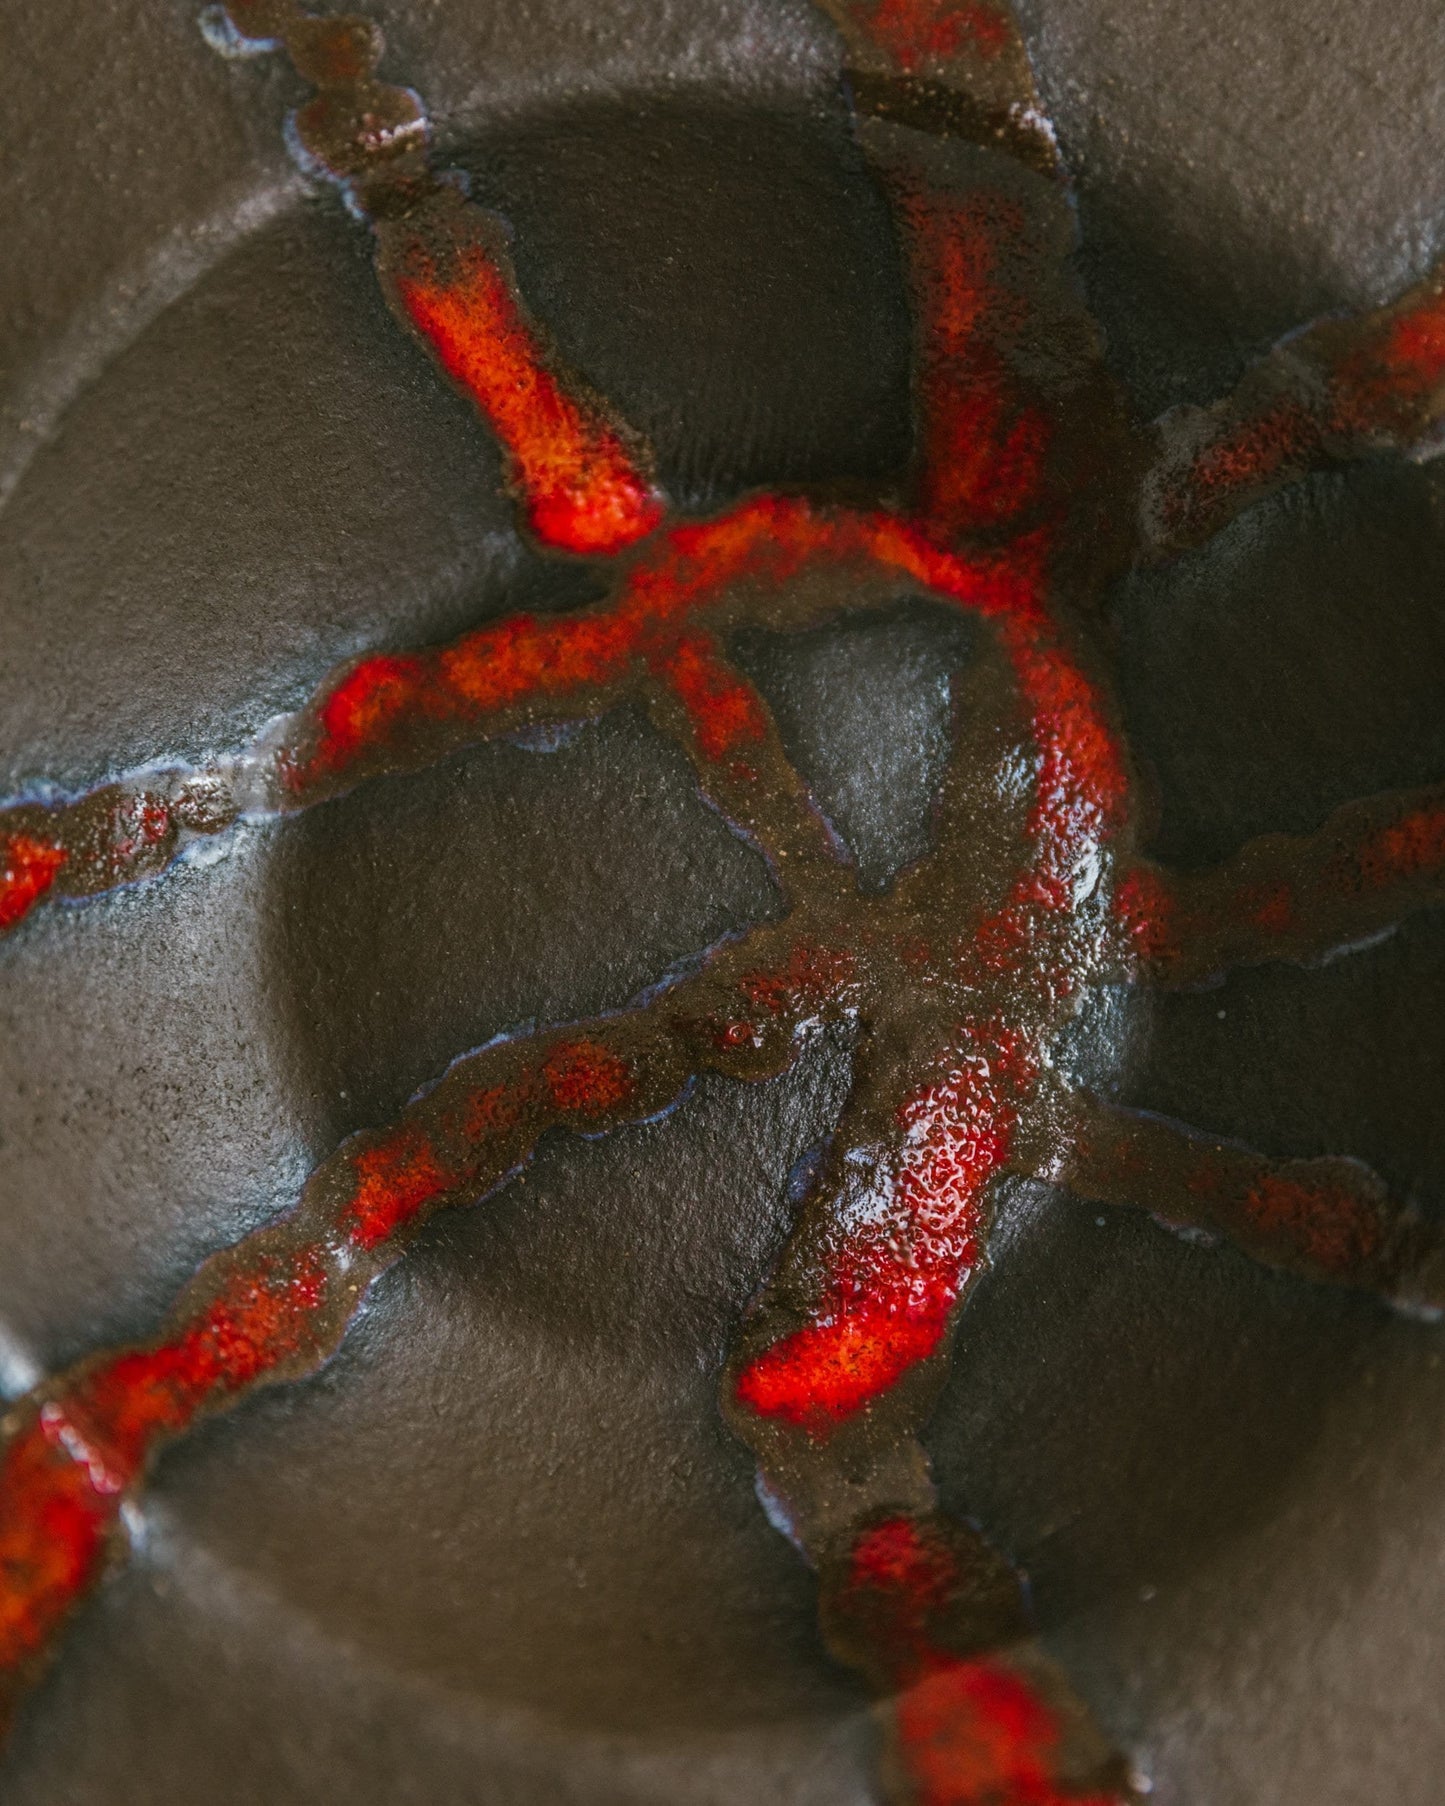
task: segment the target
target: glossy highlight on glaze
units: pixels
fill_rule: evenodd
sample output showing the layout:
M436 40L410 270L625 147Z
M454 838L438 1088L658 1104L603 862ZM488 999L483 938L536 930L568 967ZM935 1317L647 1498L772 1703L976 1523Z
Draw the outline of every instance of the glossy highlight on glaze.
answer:
M15 831L5 838L0 859L0 929L6 929L18 923L51 889L68 856L65 847Z
M627 1011L508 1036L459 1059L389 1124L350 1138L314 1171L294 1209L206 1262L149 1341L97 1354L36 1387L11 1413L0 1458L0 1713L19 1702L83 1597L124 1553L124 1512L165 1444L260 1385L301 1378L328 1359L382 1274L435 1212L489 1197L557 1130L593 1134L667 1113L702 1071L749 1083L777 1076L828 1026L855 1036L851 1091L770 1281L743 1322L721 1383L722 1413L754 1455L771 1512L816 1569L824 1641L874 1691L896 1806L1125 1806L1137 1780L1032 1636L1019 1575L980 1532L941 1514L921 1440L969 1294L986 1266L1000 1183L1031 1177L1231 1240L1256 1259L1315 1282L1362 1287L1417 1310L1445 1304L1445 1255L1437 1228L1351 1159L1276 1160L1089 1097L1054 1056L1087 995L1101 984L1197 984L1250 960L1319 958L1445 900L1445 785L1348 803L1307 837L1263 836L1214 871L1176 875L1148 860L1097 626L1098 597L1125 570L1198 542L1279 483L1366 451L1429 449L1445 414L1445 278L1430 276L1390 309L1313 327L1261 362L1225 402L1140 423L1111 378L1070 267L1075 220L1014 13L1000 0L828 0L859 145L893 212L913 311L915 456L902 498L762 492L690 521L668 514L645 445L557 356L519 290L499 223L433 167L422 101L379 78L382 33L365 18L309 15L296 0L232 0L212 40L281 49L314 92L290 121L302 158L372 227L379 280L398 319L488 420L526 529L552 553L609 561L605 596L585 609L484 620L447 645L368 654L331 675L304 707L210 766L125 775L77 798L20 801L0 813L0 931L51 899L76 901L148 879L240 819L289 814L485 740L637 705L690 759L699 789L768 860L789 913L718 948ZM918 597L975 625L928 854L871 892L789 760L766 698L731 656L739 628L786 635Z

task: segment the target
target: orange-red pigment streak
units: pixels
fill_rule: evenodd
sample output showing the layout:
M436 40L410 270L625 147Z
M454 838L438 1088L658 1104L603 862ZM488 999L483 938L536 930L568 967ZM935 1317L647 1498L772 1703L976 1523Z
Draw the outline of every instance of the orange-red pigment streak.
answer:
M531 1111L534 1135L550 1123L614 1120L631 1105L637 1090L630 1062L592 1037L578 1035L560 1039L534 1069L523 1066L512 1082L464 1094L430 1126L409 1122L330 1163L341 1176L322 1215L297 1213L257 1233L212 1263L213 1279L156 1343L100 1358L77 1369L12 1436L0 1457L0 1678L20 1672L45 1649L78 1598L93 1584L113 1548L122 1506L158 1448L249 1387L294 1366L315 1367L359 1308L367 1286L396 1255L402 1235L449 1194L487 1183L477 1162L488 1147L504 1141Z
M1295 355L1316 367L1306 393L1269 390L1244 405L1225 409L1217 432L1167 480L1163 497L1163 521L1168 531L1188 537L1201 522L1219 524L1240 502L1308 469L1390 443L1412 444L1429 437L1445 404L1445 295L1436 279L1419 298L1348 334L1335 322L1302 334Z
M63 847L43 842L25 834L15 834L0 842L0 932L18 923L50 890L68 856Z
M1427 903L1445 888L1445 785L1427 791L1389 795L1342 807L1311 836L1255 843L1233 865L1199 877L1172 877L1148 865L1133 868L1120 880L1114 908L1137 955L1162 979L1198 983L1243 960L1316 955L1388 928L1408 899Z
M299 799L312 787L329 792L351 767L372 759L426 724L450 724L460 741L517 711L568 713L612 692L646 665L665 678L691 716L702 748L715 758L765 731L751 691L728 672L699 628L711 616L726 615L732 590L745 582L778 586L810 569L886 567L988 617L1040 607L1028 563L1018 570L997 558L966 558L949 553L919 527L894 514L858 514L790 498L762 496L714 520L676 527L634 557L613 600L591 611L558 617L510 616L433 653L375 655L356 666L316 705L313 749L290 764L289 786Z
M398 273L395 286L407 314L452 379L476 402L509 455L531 529L544 544L579 554L614 554L652 531L662 519L663 505L653 485L634 463L617 431L593 407L563 383L543 352L536 329L526 317L507 279L478 244L457 248L445 273Z
M921 345L917 381L922 439L919 514L949 536L1013 523L1039 502L1051 434L1048 416L1021 395L998 348L1020 311L1017 297L1009 295L999 275L1005 251L1025 230L1020 211L996 197L955 200L895 177L895 203L909 261Z
M247 752L209 769L168 773L172 801L131 791L137 777L52 810L57 842L44 846L32 832L11 833L0 893L0 933L13 926L73 864L62 840L72 832L86 843L83 895L153 877L172 860L190 835L224 831L237 817L232 786L250 784L250 812L285 811L325 799L375 771L406 769L530 719L596 713L649 671L671 688L689 717L700 752L714 760L742 754L767 731L758 698L715 651L706 623L728 624L738 585L780 586L810 570L868 571L883 567L988 618L1038 609L1037 546L1020 545L1010 558L951 554L924 528L894 513L855 513L793 497L761 496L713 520L677 526L631 555L609 603L570 616L509 615L440 649L370 655L349 669L300 714L279 724ZM21 821L38 813L27 806L14 812ZM203 803L210 787L222 801Z
M1399 820L1381 827L1362 844L1351 860L1359 884L1376 891L1439 874L1445 867L1445 805L1414 810Z
M78 1595L91 1584L106 1556L123 1499L158 1444L183 1432L203 1410L242 1390L305 1350L311 1322L326 1303L327 1273L321 1251L304 1245L262 1258L250 1271L236 1271L205 1308L156 1348L125 1352L83 1370L64 1394L49 1400L7 1446L0 1464L0 1672L19 1669L43 1649Z
M697 744L707 760L718 761L766 738L767 716L751 686L739 678L718 655L715 643L707 635L687 634L678 639L671 648L654 656L653 666L680 701L692 725Z

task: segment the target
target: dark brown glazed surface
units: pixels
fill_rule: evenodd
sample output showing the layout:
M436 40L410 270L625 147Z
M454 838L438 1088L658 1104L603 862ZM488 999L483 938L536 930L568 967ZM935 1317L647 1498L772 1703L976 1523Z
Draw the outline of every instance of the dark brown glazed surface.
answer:
M554 1144L485 1212L438 1221L319 1380L251 1401L168 1456L146 1500L138 1559L92 1606L16 1732L7 1787L15 1799L408 1797L609 1799L870 1798L862 1698L821 1652L805 1573L755 1509L748 1459L716 1419L717 1368L788 1224L787 1175L841 1106L846 1046L825 1036L787 1076L754 1088L711 1079L668 1122ZM274 158L275 76L213 64L181 9L72 29L154 47L137 68L20 27L30 72L13 93L43 121L29 195L53 194L54 230L19 267L7 562L6 781L84 786L118 770L235 747L357 652L439 642L542 591L540 562L512 536L487 435L387 319L353 229ZM9 1082L0 1304L15 1389L97 1344L146 1334L196 1260L271 1215L342 1135L386 1118L457 1051L504 1029L616 1008L675 961L774 908L766 870L695 800L682 758L623 714L548 757L502 745L238 837L223 858L73 911L40 912L4 950ZM1008 1196L999 1259L973 1300L930 1442L944 1495L1029 1568L1042 1627L1113 1734L1139 1753L1161 1799L1433 1799L1439 1359L1425 1328L1032 1187ZM444 139L515 223L518 275L568 353L651 439L672 497L700 511L753 484L888 477L907 449L907 313L886 219L830 92L836 54L803 8L601 21L536 13L521 27L438 6L379 17ZM1280 329L1326 305L1384 299L1426 267L1441 200L1425 14L1318 31L1306 6L1260 22L1058 5L1030 18L1041 81L1080 174L1089 293L1145 409L1211 396ZM1203 552L1125 583L1118 596L1124 719L1159 796L1151 850L1187 868L1224 858L1253 833L1309 830L1354 795L1429 782L1442 771L1439 474L1384 464L1321 477L1255 509ZM1076 1057L1096 1086L1282 1155L1356 1154L1406 1197L1441 1197L1439 914L1322 971L1263 966L1124 1019L1106 996ZM954 630L926 608L743 652L814 792L878 878L916 854L942 756ZM97 200L123 163L135 172L123 207Z

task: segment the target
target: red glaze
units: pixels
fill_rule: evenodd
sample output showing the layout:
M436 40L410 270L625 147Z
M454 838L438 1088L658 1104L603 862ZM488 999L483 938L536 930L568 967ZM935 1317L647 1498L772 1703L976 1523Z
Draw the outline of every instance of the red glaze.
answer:
M1386 824L1367 838L1351 860L1359 883L1372 889L1381 890L1445 872L1445 807L1431 806L1413 811L1397 821Z
M0 845L0 933L16 925L49 891L69 856L64 847L44 842L24 834L13 834Z
M897 1516L866 1528L854 1542L839 1589L840 1612L866 1620L870 1653L888 1676L892 1742L911 1806L1122 1806L1123 1793L1071 1789L1059 1774L1065 1732L1056 1710L1026 1666L1003 1655L959 1655L945 1641L955 1601L966 1584L956 1554L935 1523Z
M354 1156L355 1191L341 1222L345 1232L356 1245L369 1251L390 1238L456 1183L456 1177L441 1164L424 1134L411 1130L384 1141Z
M1014 1020L962 1019L929 1078L899 1109L896 1149L879 1173L867 1222L834 1233L829 1273L808 1322L750 1361L737 1378L737 1399L759 1416L776 1417L823 1437L893 1387L910 1368L940 1350L958 1300L982 1258L990 1187L1007 1163L1019 1115L1029 1104L1047 1048L1021 1025L1041 1020L1039 1006L1067 996L1085 979L1104 946L1105 927L1078 932L1079 905L1087 897L1107 897L1111 836L1124 824L1128 777L1098 694L1039 615L1031 593L1022 590L1001 627L1040 762L1028 826L1032 852L1003 907L978 926L951 977L967 990L973 973L1006 976L1017 1002Z
M374 215L381 268L401 313L491 424L537 539L569 553L627 556L608 602L573 616L512 616L439 650L369 656L238 763L234 798L213 809L207 772L161 792L115 784L60 813L53 845L29 832L37 811L15 811L0 873L0 930L84 866L89 892L159 869L188 832L213 832L255 799L288 808L538 719L594 714L624 696L648 700L689 745L714 800L748 789L755 838L798 826L765 703L728 661L719 635L749 619L787 630L833 617L828 577L850 604L915 587L991 622L1011 673L1032 756L1025 821L996 891L963 922L936 900L926 926L823 884L794 898L806 918L783 954L738 960L690 1018L673 989L634 1020L551 1033L531 1052L502 1047L467 1057L386 1132L349 1143L315 1175L298 1210L203 1268L155 1343L88 1362L41 1390L0 1457L0 1681L32 1667L112 1549L121 1505L159 1445L256 1383L318 1365L402 1241L438 1207L486 1191L560 1122L590 1134L667 1107L699 1066L754 1080L782 1067L802 1026L848 1015L909 1030L870 1146L849 1147L869 1174L863 1203L831 1217L808 1297L736 1374L736 1399L793 1458L834 1480L852 1419L904 1442L914 1433L904 1376L941 1353L963 1294L985 1258L992 1192L1036 1119L1052 1040L1080 988L1146 963L1188 974L1236 947L1295 950L1325 898L1332 926L1374 922L1382 898L1429 899L1445 865L1445 803L1386 811L1288 857L1268 847L1213 884L1173 884L1128 856L1128 777L1104 702L1056 622L1053 574L1063 512L1052 487L1067 396L1029 388L1040 365L1024 202L953 186L919 132L978 130L1040 161L1019 120L1033 103L1015 24L1003 6L954 0L835 0L888 131L871 136L900 223L917 320L918 473L911 513L845 510L800 497L758 496L715 518L660 531L664 507L630 438L559 366L524 307L490 226L426 169L426 124L414 96L376 81L381 35L359 20L313 20L285 0L235 0L237 26L281 35L298 69L323 90L294 122L309 154ZM980 1655L973 1598L955 1546L937 1525L898 1515L853 1534L843 1592L875 1636L857 1665L883 1681L910 1806L1116 1806L1123 1793L1068 1789L1079 1741L1039 1662L1011 1642ZM1322 380L1298 399L1268 382L1231 414L1156 500L1167 522L1213 515L1350 443L1416 437L1445 375L1445 301L1428 288L1361 335L1308 338ZM1370 1185L1326 1161L1275 1169L1256 1157L1174 1149L1176 1188L1312 1270L1348 1277L1379 1256L1389 1224ZM1133 492L1129 460L1088 494L1094 523ZM1112 1172L1148 1173L1130 1143L1113 1151ZM930 1003L909 1020L898 985Z
M1246 416L1214 439L1190 467L1187 480L1170 497L1167 506L1171 526L1193 513L1208 514L1227 504L1236 493L1262 491L1278 478L1313 458L1324 437L1323 422L1302 401L1284 396L1262 411Z
M1345 458L1391 445L1414 447L1437 432L1445 396L1445 292L1437 275L1392 309L1356 323L1325 322L1292 341L1262 367L1277 374L1275 382L1262 381L1258 372L1235 400L1214 411L1218 425L1198 449L1166 476L1161 498L1164 541L1184 544L1205 537L1241 507L1283 481ZM1295 366L1313 367L1307 380L1300 381Z
M1387 387L1395 393L1434 395L1445 382L1445 294L1435 294L1395 322L1386 338L1382 357Z
M1137 866L1122 874L1115 891L1114 910L1127 942L1142 963L1156 964L1177 944L1176 907L1176 889L1166 875L1149 866Z
M343 765L386 738L396 723L414 709L425 693L426 667L419 658L376 655L359 663L326 698L320 709L320 728L331 763Z
M1436 283L1429 283L1395 311L1375 330L1360 334L1358 341L1339 358L1336 373L1332 429L1364 436L1402 435L1412 439L1445 397L1445 294Z
M1020 1675L998 1660L938 1657L930 1671L899 1695L892 1708L900 1757L915 1806L1123 1806L1124 1794L1065 1788L1055 1779L1051 1759L1059 1741L1058 1723L1051 1709Z
M721 657L710 635L686 634L652 658L652 668L667 684L682 704L691 723L697 745L706 759L717 762L767 738L768 716L752 686L743 681Z
M1002 1048L986 1028L962 1034L955 1062L910 1097L898 1112L900 1153L880 1179L880 1210L866 1225L843 1236L812 1322L775 1344L745 1367L737 1383L737 1398L758 1415L777 1417L822 1436L887 1390L912 1366L937 1352L958 1298L982 1257L988 1187L1006 1158L1017 1119L1017 1049Z
M1022 393L1009 372L1000 348L1016 331L1020 305L1001 279L1001 266L1025 228L1020 209L997 197L940 195L900 174L890 184L909 262L921 350L916 381L920 401L919 514L949 537L1017 522L1039 504L1052 431L1047 414Z
M592 1038L581 1037L558 1044L548 1055L535 1079L527 1074L513 1084L488 1086L468 1096L461 1112L448 1118L447 1129L466 1144L483 1145L517 1127L529 1105L540 1103L563 1118L585 1120L617 1112L631 1100L637 1087L627 1061ZM354 1245L370 1252L393 1238L472 1177L465 1161L460 1169L440 1152L424 1130L406 1126L352 1156L352 1190L339 1218L341 1230Z
M614 554L652 531L662 518L662 499L631 459L617 431L563 382L545 353L509 282L480 245L468 244L454 251L446 272L422 273L424 249L419 243L412 270L397 275L396 289L407 314L451 378L476 402L509 455L531 529L544 544L582 555Z
M1363 1270L1380 1249L1384 1232L1379 1213L1355 1192L1331 1183L1302 1180L1281 1172L1263 1175L1244 1200L1250 1225L1269 1241L1284 1247L1319 1273L1346 1278Z
M1288 885L1282 882L1264 883L1243 894L1240 899L1241 911L1260 932L1267 936L1287 934L1295 919L1296 906Z
M79 874L72 894L89 896L162 870L180 843L181 822L196 832L217 832L236 818L233 801L196 824L186 798L187 786L229 785L233 768L254 767L284 809L323 799L374 770L421 762L535 716L587 714L619 698L645 673L665 682L681 702L703 756L720 761L743 754L767 732L762 706L752 689L715 652L704 625L729 616L738 584L781 585L809 570L884 568L988 617L1038 614L1040 542L1021 540L1008 558L951 554L926 527L894 513L864 514L833 509L796 497L759 496L711 521L680 525L634 556L609 603L584 613L557 617L511 616L437 651L376 654L357 663L285 729L280 745L264 738L252 752L212 772L172 773L178 801L115 785L53 812L57 839L47 844L27 830L10 833L0 899L0 933L12 925L53 886L62 866ZM86 847L83 869L70 860L67 835Z
M556 617L513 616L472 633L436 654L378 655L358 665L315 707L311 753L287 758L289 787L300 797L313 788L328 794L350 769L385 754L419 726L438 722L489 725L526 712L576 712L610 696L646 667L668 684L681 702L708 757L721 758L762 737L767 728L752 690L724 665L698 626L727 609L733 590L745 580L775 586L818 566L887 567L991 618L1005 612L1039 612L1031 546L1017 569L998 560L952 556L917 525L893 514L864 515L825 508L798 498L762 496L712 521L676 527L636 558L611 602L586 613Z
M835 567L900 576L1000 623L1039 741L1039 786L1030 818L1033 856L982 942L995 962L1013 941L1068 913L1072 874L1112 808L1118 777L1088 686L1057 644L1043 612L1030 549L1023 570L954 555L899 517L822 510L796 499L760 498L715 521L681 526L623 577L614 602L588 615L551 620L515 619L484 629L438 655L383 656L356 667L313 714L325 763L357 757L416 707L437 715L551 701L615 679L639 657L675 688L706 747L727 753L762 727L735 695L694 623L726 604L738 583L781 585L805 569ZM45 1525L65 1517L64 1558L16 1554L4 1589L18 1630L12 1660L39 1646L70 1595L87 1586L104 1554L122 1497L159 1441L181 1432L198 1413L292 1359L332 1306L327 1270L308 1242L279 1275L269 1243L258 1249L259 1267L239 1258L218 1301L154 1348L128 1353L82 1374L55 1400L44 1458L27 1432L10 1445L0 1477L6 1519L23 1546L48 1547ZM893 1227L911 1241L917 1264L902 1263L877 1236L843 1249L809 1357L780 1352L771 1379L776 1410L847 1413L936 1348L959 1290L980 1254L981 1204L1030 1083L1030 1052L1005 1025L964 1023L936 1070L899 1111L900 1156L893 1174ZM446 1151L431 1130L406 1123L349 1157L331 1219L344 1243L374 1257L444 1199L473 1182L471 1156ZM557 1043L532 1077L476 1089L447 1121L485 1142L538 1106L582 1127L630 1108L638 1081L624 1058L585 1035ZM853 950L802 941L783 963L742 972L737 993L757 1015L718 1026L716 1045L757 1046L769 1020L846 986L858 958Z
M1390 794L1343 806L1311 836L1294 839L1274 835L1249 844L1233 860L1209 873L1172 877L1148 866L1127 872L1117 892L1116 910L1137 956L1162 977L1177 983L1198 982L1246 960L1314 958L1388 928L1406 909L1445 899L1445 786L1421 792Z
M38 1416L7 1443L0 1469L0 1672L19 1672L42 1655L77 1599L90 1589L104 1562L117 1506L113 1494L93 1482L89 1462L75 1459Z
M304 1245L278 1252L267 1249L250 1267L234 1269L213 1299L156 1348L128 1352L93 1369L51 1407L57 1420L73 1427L100 1489L118 1493L130 1486L159 1439L175 1435L188 1426L200 1410L227 1394L241 1391L262 1376L296 1358L307 1346L312 1322L327 1302L328 1277L322 1250Z
M629 1102L637 1090L629 1062L596 1041L584 1038L560 1044L549 1056L542 1068L542 1080L552 1104L558 1109L583 1118L608 1113Z
M873 6L855 8L859 24L880 49L888 53L904 73L913 74L931 63L946 62L969 50L989 59L999 56L1015 40L1015 30L1009 19L995 6L963 0L877 0Z
M23 1669L47 1644L79 1594L91 1584L106 1560L124 1496L159 1443L184 1431L202 1413L305 1351L311 1322L325 1303L327 1271L318 1250L303 1246L236 1271L209 1302L154 1349L129 1351L81 1369L63 1391L50 1398L6 1446L0 1460L0 1675Z
M633 1048L656 1049L656 1036L634 1015L607 1029L558 1035L536 1053L505 1043L466 1058L432 1092L420 1096L391 1130L342 1148L314 1175L297 1210L212 1259L185 1291L170 1323L153 1344L95 1358L44 1388L0 1453L0 1713L79 1598L92 1586L115 1548L121 1507L159 1447L252 1385L321 1363L359 1307L371 1282L396 1256L406 1235L439 1206L487 1190L529 1154L543 1130L565 1123L585 1133L666 1108L686 1082L686 1070L641 1076ZM707 1010L739 999L738 983L704 973L695 981ZM772 981L786 989L795 968L823 975L828 963L818 955L783 957ZM754 1057L762 1035L746 1044L737 1071L759 1075L780 1065ZM749 979L749 990L764 989L770 973L761 965ZM788 1037L778 1045L786 1065Z
M742 974L738 988L755 1010L776 1017L797 1004L808 1007L847 986L857 972L857 958L850 949L821 946L806 940L796 944L782 968L763 968Z

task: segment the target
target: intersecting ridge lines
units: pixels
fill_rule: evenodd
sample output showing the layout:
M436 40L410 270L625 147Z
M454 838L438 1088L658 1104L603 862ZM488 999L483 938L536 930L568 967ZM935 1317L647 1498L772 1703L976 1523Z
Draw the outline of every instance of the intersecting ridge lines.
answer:
M863 517L790 499L763 497L713 522L675 528L625 566L611 599L582 613L551 616L515 615L472 631L444 648L374 655L354 662L299 713L275 723L247 752L202 770L140 773L63 804L19 804L0 814L0 930L15 926L42 899L87 897L155 875L200 838L228 831L240 817L290 812L344 792L363 778L427 766L460 747L550 721L592 715L659 686L679 705L674 730L715 782L727 783L743 818L767 788L747 761L774 763L781 756L762 705L745 678L697 636L703 622L724 629L753 624L797 629L827 619L839 605L825 588L779 590L806 570L866 576L854 607L886 601L901 582L943 587L951 599L994 613L1026 593L1022 580L992 558L949 559L920 532L893 516ZM776 805L797 818L798 801ZM774 770L772 792L788 779Z
M752 1083L784 1073L810 1035L845 1022L856 1044L851 1088L831 1143L806 1177L792 1234L725 1365L721 1409L755 1459L770 1513L816 1569L824 1641L876 1694L890 1795L901 1806L1124 1806L1139 1782L1032 1636L1020 1575L981 1532L943 1516L921 1440L966 1300L985 1268L1000 1182L1036 1176L1231 1239L1264 1263L1432 1310L1445 1300L1445 1241L1357 1162L1279 1161L1101 1105L1072 1086L1057 1055L1089 994L1105 984L1201 982L1238 963L1319 958L1445 899L1445 805L1440 788L1352 803L1307 838L1265 837L1215 872L1176 877L1141 855L1135 780L1111 698L1097 604L1111 577L1202 538L1259 495L1328 458L1429 447L1440 422L1445 341L1437 279L1372 317L1317 327L1270 357L1216 410L1151 426L1135 419L1113 382L1068 264L1075 230L1016 19L1002 0L828 0L845 47L860 147L893 208L913 308L916 453L903 500L762 492L696 521L668 518L643 445L555 355L515 287L501 225L432 168L422 102L378 78L381 33L359 17L314 18L292 0L231 0L229 27L252 47L281 47L316 93L293 118L295 143L374 228L379 275L395 312L492 424L527 527L554 554L614 560L604 600L566 614L511 613L437 647L365 655L242 754L205 770L141 773L63 805L21 804L0 816L0 929L42 904L156 876L191 844L251 814L287 814L498 735L534 733L632 701L688 755L700 792L766 856L789 908L615 1014L510 1036L461 1058L384 1127L352 1136L314 1171L294 1209L206 1262L151 1340L94 1354L17 1402L0 1459L0 1709L20 1699L81 1599L123 1550L124 1515L163 1445L259 1386L306 1375L328 1359L380 1275L435 1212L487 1197L556 1129L593 1134L669 1112L700 1072ZM918 596L979 622L927 852L880 891L865 891L789 758L765 696L728 653L734 631L796 632Z

